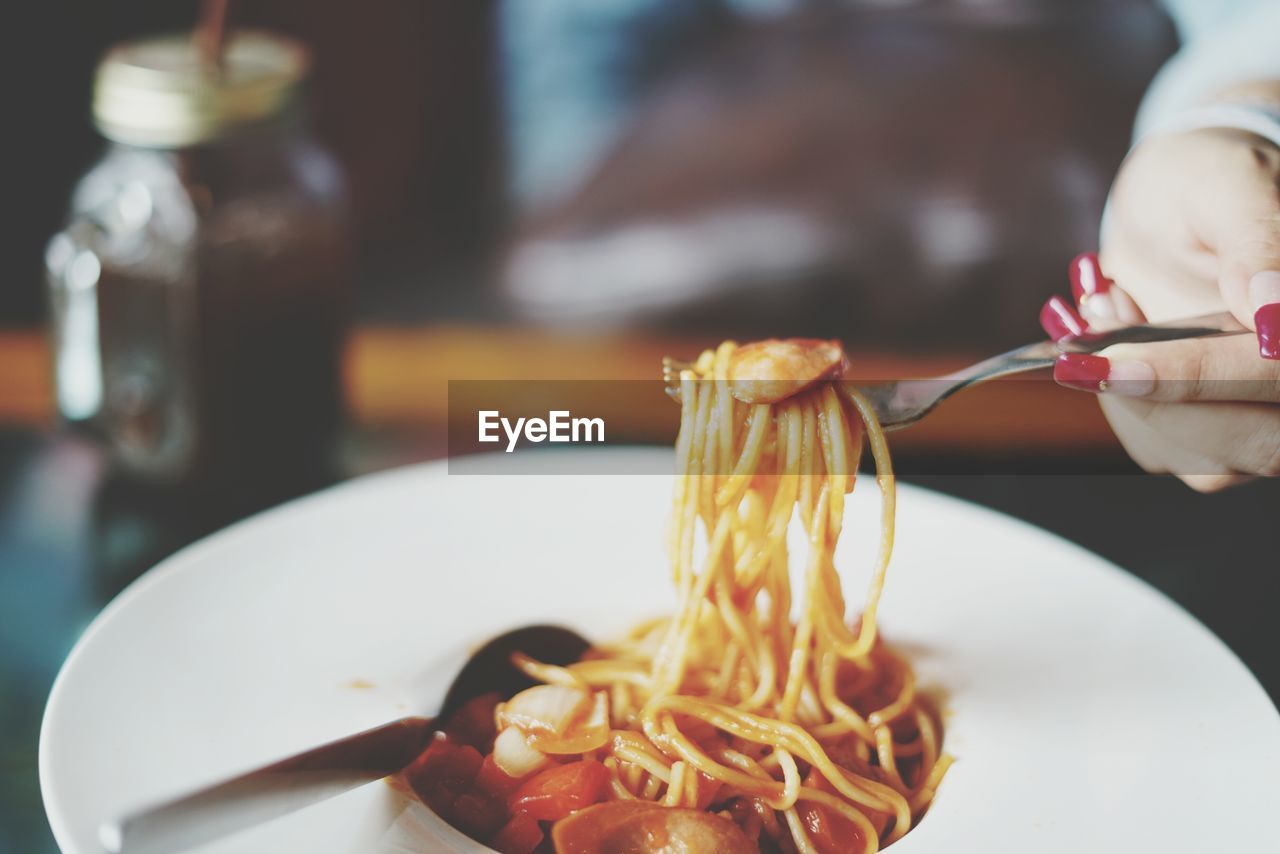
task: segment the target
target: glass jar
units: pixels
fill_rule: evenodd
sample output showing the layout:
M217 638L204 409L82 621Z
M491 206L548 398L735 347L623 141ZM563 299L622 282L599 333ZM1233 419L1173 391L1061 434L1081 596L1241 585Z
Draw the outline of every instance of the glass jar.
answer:
M74 190L67 227L51 239L46 254L57 403L63 420L85 425L106 438L125 467L162 481L211 485L311 479L324 467L340 417L339 365L349 258L340 168L308 133L298 102L309 62L301 46L261 33L239 33L229 41L220 68L206 67L189 37L165 37L120 46L107 55L97 71L93 118L110 145Z

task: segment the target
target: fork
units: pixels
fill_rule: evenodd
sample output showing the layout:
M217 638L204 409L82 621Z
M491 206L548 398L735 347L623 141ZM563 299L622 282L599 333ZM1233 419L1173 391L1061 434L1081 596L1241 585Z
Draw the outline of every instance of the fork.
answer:
M843 384L847 389L858 392L871 404L883 429L889 431L905 428L919 421L931 412L943 401L962 390L994 379L1049 368L1063 353L1093 353L1119 343L1148 343L1236 334L1249 331L1226 312L1188 318L1157 324L1128 326L1105 332L1089 333L1055 342L1047 340L1025 345L940 377ZM681 370L689 368L689 364L667 359L663 364L663 372L668 394L678 398L678 378Z

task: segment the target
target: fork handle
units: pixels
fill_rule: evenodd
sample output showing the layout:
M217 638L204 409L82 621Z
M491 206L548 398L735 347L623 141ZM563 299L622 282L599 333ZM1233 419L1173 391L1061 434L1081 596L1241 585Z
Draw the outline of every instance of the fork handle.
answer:
M994 379L1052 367L1058 356L1067 353L1093 353L1119 343L1150 343L1235 334L1249 331L1229 313L1223 312L1153 324L1129 326L1105 332L1090 333L1056 342L1047 340L1027 345L985 360L969 367L941 377L948 385L940 391L935 387L932 393L936 400L922 408L922 414L938 402L965 388ZM928 391L916 391L921 396Z
M1239 333L1249 331L1228 311L1154 324L1129 326L1101 333L1089 333L1058 343L1060 352L1092 353L1118 343L1150 343Z
M1064 353L1094 353L1119 343L1152 343L1241 333L1249 331L1229 313L1223 312L1153 324L1129 326L1105 332L1090 333L1056 342L1047 340L1027 345L988 359L943 378L957 383L957 387L947 394L960 388L1000 377L1051 367L1057 358Z
M898 430L918 422L942 402L963 389L998 378L1049 368L1063 353L1093 353L1118 343L1146 343L1241 333L1248 331L1229 313L1219 313L1156 324L1125 327L1107 332L1088 334L1059 342L1046 340L1030 344L990 358L955 372L937 378L890 381L859 386L856 390L871 403L885 430Z

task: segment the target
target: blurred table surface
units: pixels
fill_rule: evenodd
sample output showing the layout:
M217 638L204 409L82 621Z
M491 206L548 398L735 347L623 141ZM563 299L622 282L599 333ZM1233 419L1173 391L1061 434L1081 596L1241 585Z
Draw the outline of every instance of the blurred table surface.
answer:
M356 329L348 344L344 368L348 415L357 429L412 431L424 436L443 429L448 419L448 382L460 380L616 380L657 382L663 355L689 356L721 340L614 332L594 333L476 325L448 325L417 328L371 327ZM895 437L895 449L915 453L1007 453L1011 451L1061 453L1118 453L1118 444L1090 397L1067 391L1047 381L985 385L953 400L926 421ZM39 331L0 331L0 421L46 427L54 422L54 410L46 340ZM992 354L954 353L924 357L882 352L854 353L849 357L857 379L915 378L937 376ZM670 442L678 421L675 407L656 410L627 407L604 414L611 428L637 441Z
M1118 448L1092 400L1043 382L1010 392L997 390L959 397L919 427L894 435L894 449L909 459L942 461L903 478L1010 513L1087 546L1152 584L1200 619L1236 651L1275 699L1280 693L1280 645L1272 612L1280 597L1274 528L1280 497L1280 480L1258 482L1220 495L1197 495L1172 478L1144 476L1118 458ZM0 851L55 851L41 805L35 761L40 718L52 679L77 637L111 597L155 561L230 520L158 500L117 481L99 448L54 428L45 342L37 332L0 332ZM710 342L617 334L592 336L487 327L450 326L415 329L368 328L354 334L346 362L347 401L352 424L341 476L442 455L448 380L467 378L650 379L662 354L687 354ZM972 353L925 359L882 354L854 355L863 377L930 376L972 361ZM633 440L670 443L675 424L669 413L620 413ZM1001 472L962 463L974 456L1015 460Z

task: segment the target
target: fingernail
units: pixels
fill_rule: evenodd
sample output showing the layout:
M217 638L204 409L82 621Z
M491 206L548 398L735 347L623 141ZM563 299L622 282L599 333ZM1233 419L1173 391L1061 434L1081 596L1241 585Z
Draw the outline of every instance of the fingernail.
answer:
M1082 335L1087 329L1087 325L1075 308L1063 298L1058 296L1053 296L1045 304L1040 312L1039 319L1043 329L1052 340L1059 341L1065 338Z
M1069 265L1069 276L1073 294L1077 302L1082 304L1096 295L1106 295L1111 288L1111 281L1104 276L1101 270L1097 254L1092 252L1077 255Z
M1101 321L1111 320L1117 317L1118 313L1109 292L1113 282L1102 273L1096 252L1089 252L1076 256L1069 265L1069 277L1073 295L1083 317Z
M1091 354L1068 353L1059 356L1054 365L1054 378L1059 384L1072 388L1099 393L1106 392L1127 396L1140 397L1150 394L1155 384L1155 371L1148 363L1132 360L1110 360L1104 357Z
M1280 360L1280 301L1262 306L1255 313L1254 317L1259 346L1260 355L1265 359Z
M1267 359L1280 360L1280 271L1265 271L1254 274L1249 284L1249 298L1256 309L1254 318L1261 356Z

